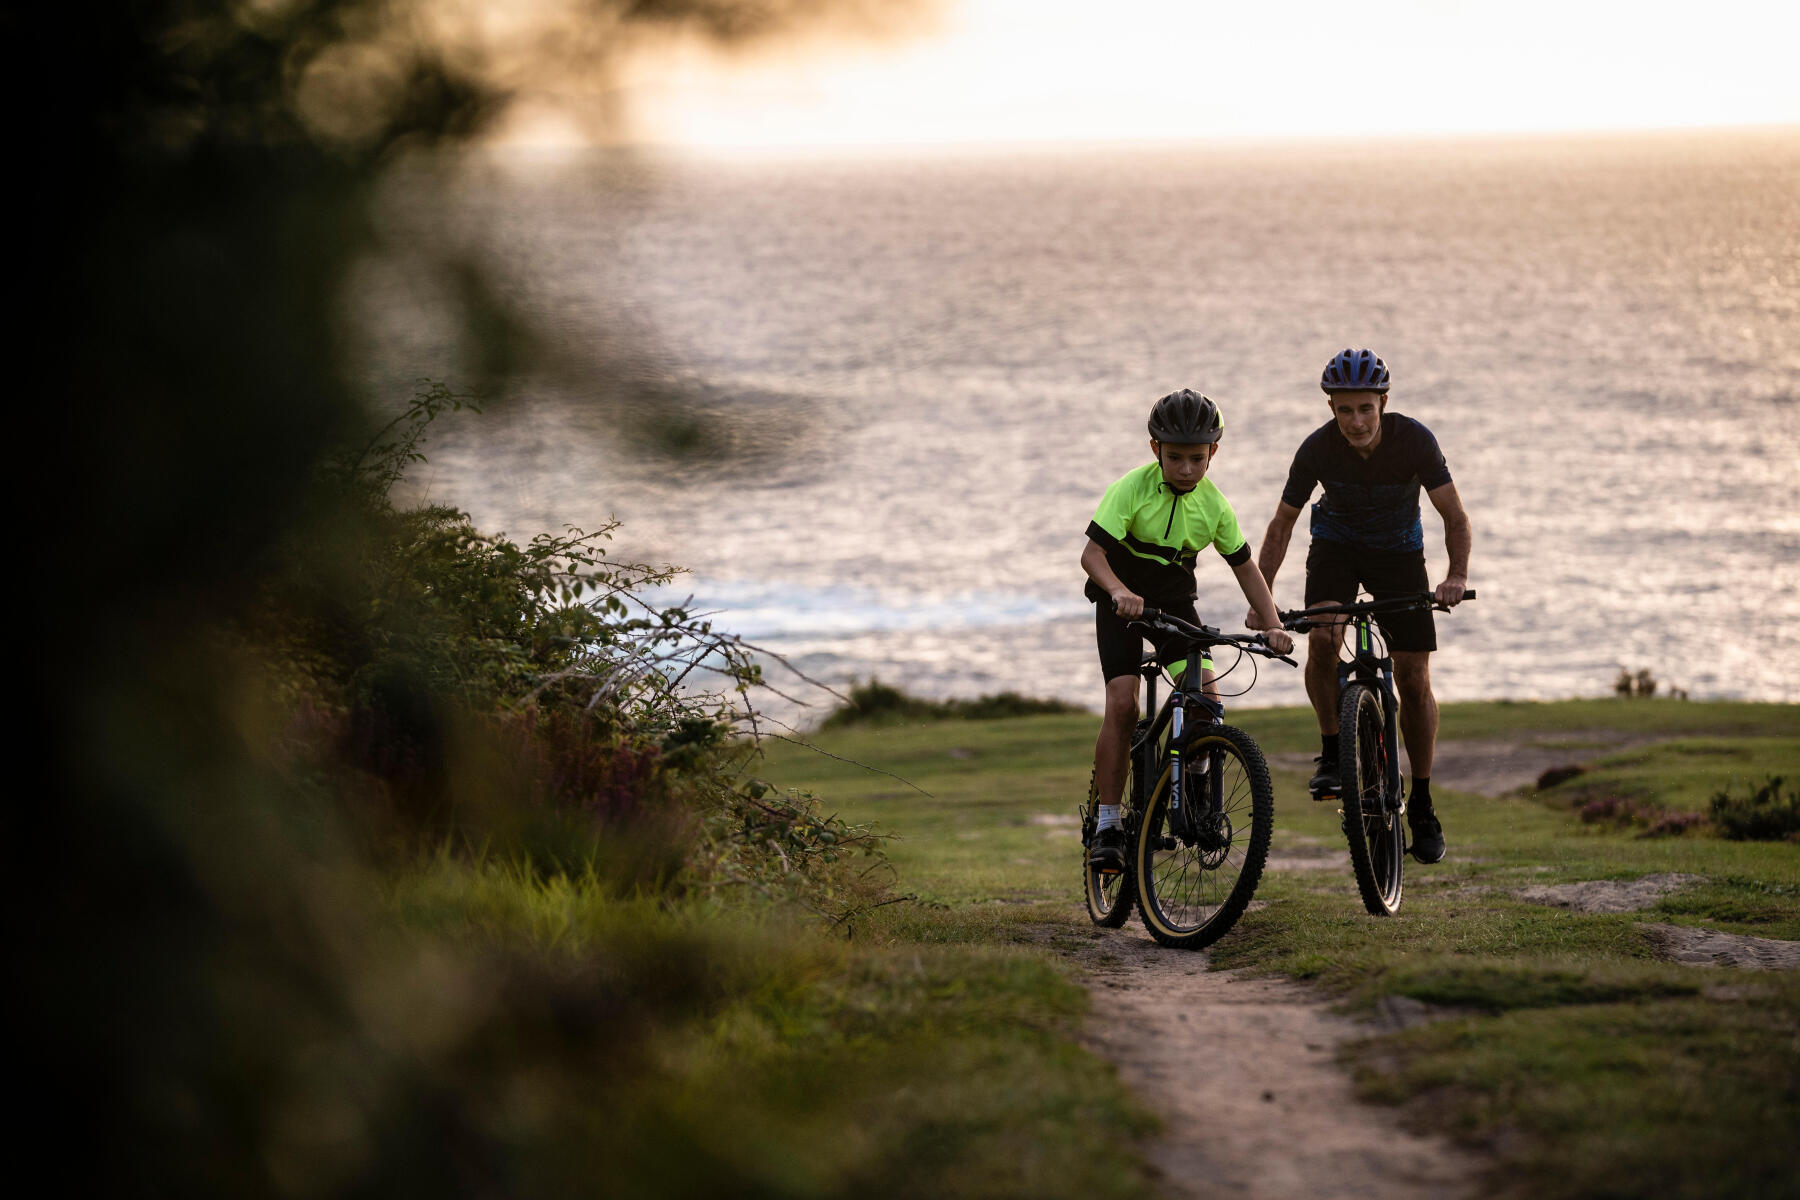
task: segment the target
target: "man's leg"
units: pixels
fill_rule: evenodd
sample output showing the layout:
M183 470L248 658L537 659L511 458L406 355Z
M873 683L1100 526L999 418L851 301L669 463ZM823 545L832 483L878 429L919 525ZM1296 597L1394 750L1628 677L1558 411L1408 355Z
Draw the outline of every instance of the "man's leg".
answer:
M1439 720L1438 707L1430 684L1429 663L1430 651L1392 651L1394 661L1396 684L1400 699L1400 725L1413 777L1412 793L1408 808L1408 818L1413 837L1412 854L1422 863L1435 863L1444 857L1446 846L1430 793L1430 782Z
M1304 672L1305 686L1323 735L1335 735L1338 731L1340 695L1337 673L1339 654L1345 627L1342 619L1335 619L1331 625L1313 628L1308 635L1308 652Z
M1308 790L1315 801L1341 794L1338 776L1340 692L1337 673L1339 655L1347 625L1343 617L1335 617L1309 631L1304 681L1321 731L1321 752ZM1323 604L1351 602L1357 594L1359 575L1357 553L1343 544L1315 538L1309 549L1306 562L1305 605L1309 608Z
M1322 752L1317 760L1318 766L1309 783L1309 791L1315 800L1339 794L1341 785L1338 778L1337 747L1340 695L1337 673L1339 651L1344 636L1345 624L1340 618L1328 626L1316 627L1309 632L1304 682L1321 731Z
M1391 653L1394 661L1396 685L1401 704L1399 723L1414 777L1429 779L1432 770L1439 717L1438 707L1431 687L1429 667L1430 651L1395 651Z

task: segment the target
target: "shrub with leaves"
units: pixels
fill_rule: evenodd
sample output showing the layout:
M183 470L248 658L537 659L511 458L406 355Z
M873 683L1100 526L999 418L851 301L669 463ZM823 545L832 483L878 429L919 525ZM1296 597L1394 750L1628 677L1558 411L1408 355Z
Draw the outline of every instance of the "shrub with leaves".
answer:
M844 889L833 877L841 846L874 847L872 838L817 815L803 800L771 801L744 781L760 727L750 699L764 683L757 650L684 606L660 607L646 595L677 577L676 569L614 560L606 545L617 525L536 536L524 544L476 529L466 513L442 505L404 509L392 497L408 468L420 462L430 422L473 405L440 384L424 382L404 412L354 452L332 459L325 468L326 511L285 546L252 621L238 634L265 662L296 717L300 756L319 785L361 810L351 815L382 842L414 846L444 839L509 848L554 869L576 869L584 857L611 858L629 887L705 886L737 882L795 893L817 876L814 902Z
M1085 711L1077 707L1058 700L1029 697L1011 691L984 695L974 699L930 700L911 695L903 690L873 679L866 684L853 686L847 703L834 711L822 723L823 728L839 728L855 724L962 719L992 719Z
M1730 788L1715 793L1710 802L1710 817L1725 838L1736 840L1779 840L1800 841L1800 787L1784 786L1784 776L1769 776L1762 784L1747 788L1743 794L1734 793Z

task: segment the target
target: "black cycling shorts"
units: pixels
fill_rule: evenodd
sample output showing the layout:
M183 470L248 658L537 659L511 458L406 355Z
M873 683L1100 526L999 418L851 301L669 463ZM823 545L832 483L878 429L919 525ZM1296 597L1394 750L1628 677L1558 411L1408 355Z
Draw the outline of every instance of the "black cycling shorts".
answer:
M1155 645L1158 661L1166 666L1176 663L1182 654L1179 636L1163 633L1150 633L1129 627L1126 620L1118 616L1109 597L1096 602L1096 639L1104 679L1109 682L1115 678L1137 674L1143 660L1144 640L1147 635ZM1201 624L1192 600L1178 604L1155 605L1172 616L1196 625Z
M1338 541L1313 539L1306 563L1305 605L1354 602L1360 585L1375 599L1430 591L1423 551L1379 551L1357 548ZM1377 615L1376 620L1390 650L1431 652L1437 648L1433 613L1429 608Z

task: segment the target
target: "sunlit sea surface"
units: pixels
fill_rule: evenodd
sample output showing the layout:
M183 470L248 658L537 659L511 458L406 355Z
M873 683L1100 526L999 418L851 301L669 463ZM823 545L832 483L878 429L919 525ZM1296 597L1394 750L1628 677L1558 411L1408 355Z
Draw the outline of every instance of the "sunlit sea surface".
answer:
M1328 416L1316 377L1337 348L1373 346L1393 368L1392 409L1424 421L1437 434L1476 530L1471 579L1481 598L1441 621L1433 675L1440 699L1605 695L1622 669L1642 669L1694 696L1800 701L1800 130L1613 139L1011 154L804 164L512 160L396 177L380 216L395 253L363 274L351 322L375 386L398 401L418 375L469 386L479 369L444 305L455 276L419 265L447 248L484 267L536 338L503 404L442 429L415 481L421 494L466 508L483 527L516 535L619 519L615 553L688 567L679 589L728 627L829 683L876 677L928 696L968 696L1007 689L1097 705L1101 688L1078 557L1093 506L1109 481L1148 459L1143 419L1156 396L1186 385L1221 402L1228 430L1212 474L1258 545L1299 440ZM709 434L694 454L650 453L620 422L649 405ZM1225 565L1208 555L1199 566L1199 609L1208 621L1241 630L1245 606ZM1240 705L1304 703L1299 672L1265 663ZM1308 538L1303 519L1275 588L1280 605L1299 606ZM1444 573L1441 522L1424 510L1433 581ZM1227 693L1253 682L1248 662L1226 681Z

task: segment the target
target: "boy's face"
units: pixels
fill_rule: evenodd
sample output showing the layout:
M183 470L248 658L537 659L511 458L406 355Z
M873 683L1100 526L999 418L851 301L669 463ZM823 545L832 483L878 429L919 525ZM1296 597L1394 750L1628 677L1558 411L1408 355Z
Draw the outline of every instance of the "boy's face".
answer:
M1354 449L1366 453L1373 449L1380 439L1381 419L1387 400L1387 393L1359 392L1339 392L1328 397L1338 429Z
M1188 492L1204 478L1218 445L1197 443L1189 444L1159 443L1153 439L1150 445L1160 465L1164 481L1177 493Z

